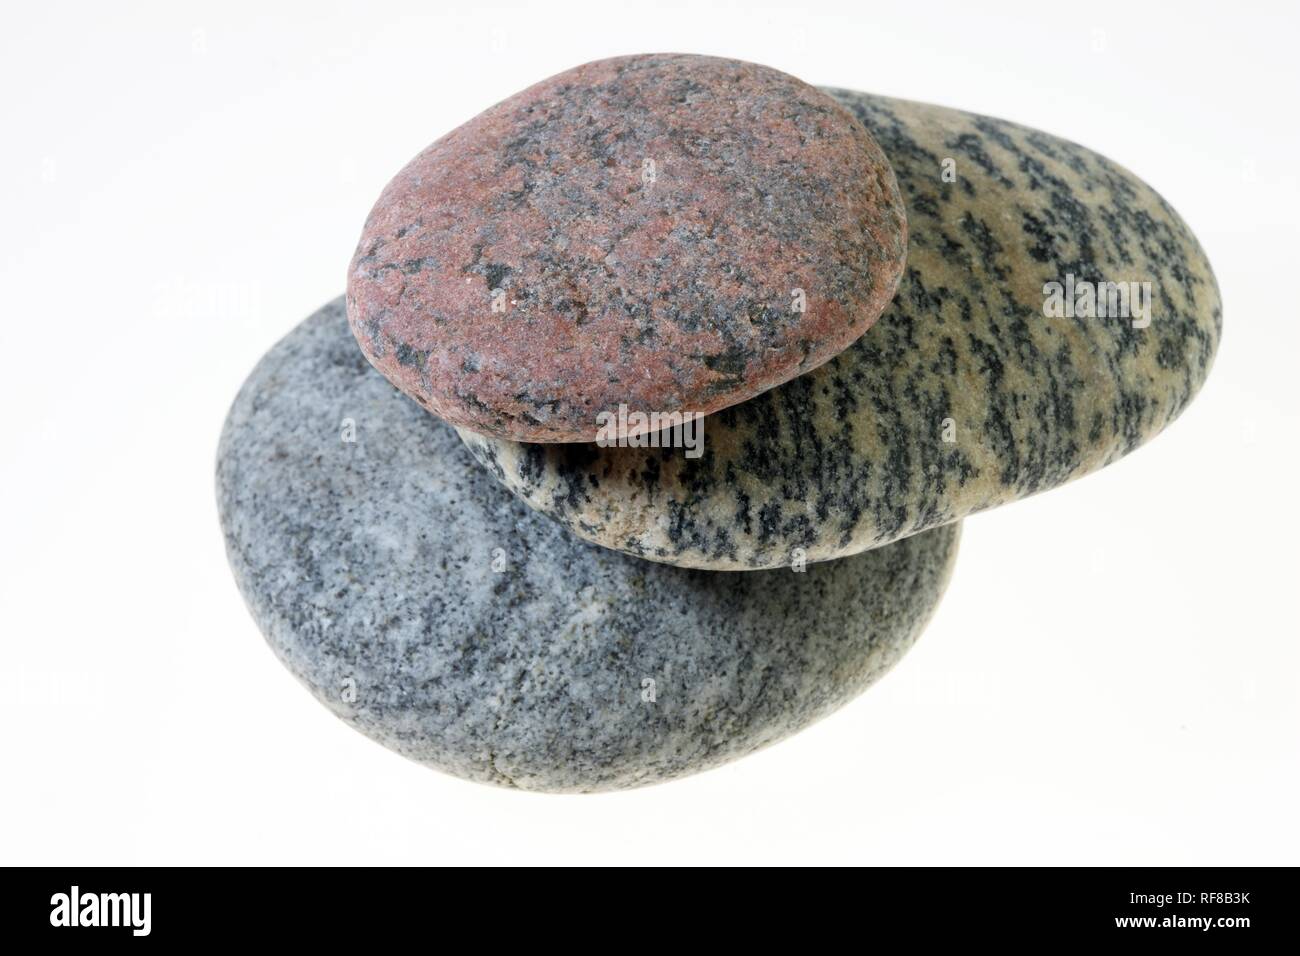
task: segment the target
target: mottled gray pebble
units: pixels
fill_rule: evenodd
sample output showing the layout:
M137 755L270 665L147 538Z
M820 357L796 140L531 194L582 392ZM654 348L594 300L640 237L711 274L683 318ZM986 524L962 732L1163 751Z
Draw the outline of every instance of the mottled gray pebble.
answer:
M955 524L851 559L790 569L743 573L703 572L647 562L584 543L516 501L476 464L449 427L428 415L368 366L349 332L340 298L304 322L261 361L234 402L221 438L216 471L220 517L238 586L275 653L324 705L353 727L407 757L464 778L533 790L586 791L640 786L715 766L795 732L853 698L892 665L920 633L946 584L959 535Z

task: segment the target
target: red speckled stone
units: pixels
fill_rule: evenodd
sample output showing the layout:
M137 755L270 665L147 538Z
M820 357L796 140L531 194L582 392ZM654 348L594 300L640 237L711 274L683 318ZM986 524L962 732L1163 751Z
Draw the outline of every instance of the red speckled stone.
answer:
M496 105L427 147L388 184L367 220L348 276L347 313L354 334L372 365L430 411L453 423L490 435L535 442L593 441L601 411L711 412L744 400L823 363L863 334L892 298L904 268L906 219L892 169L875 141L843 106L798 79L758 64L689 55L642 55L594 62L556 75Z

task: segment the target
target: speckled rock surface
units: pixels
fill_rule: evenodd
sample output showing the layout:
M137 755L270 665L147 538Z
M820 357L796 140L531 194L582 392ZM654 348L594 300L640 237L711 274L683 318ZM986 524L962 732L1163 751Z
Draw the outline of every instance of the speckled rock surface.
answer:
M367 365L348 332L341 298L302 324L263 359L236 398L221 438L216 472L219 509L232 567L247 602L275 653L321 702L351 726L408 757L465 778L527 789L577 791L639 786L714 766L792 733L851 699L893 664L921 631L947 580L958 536L955 525L840 563L746 574L700 572L645 562L584 543L517 502L476 464L448 426L421 411Z
M673 449L527 445L462 434L477 456L524 499L588 540L660 561L693 567L758 568L784 564L797 546L813 561L853 554L1055 486L1111 463L1147 441L1180 414L1207 376L1221 333L1221 304L1210 266L1188 227L1158 195L1132 174L1087 149L1021 126L946 108L835 90L884 147L905 198L910 235L906 274L895 300L872 329L825 366L704 420L704 455L693 460ZM1083 282L1150 282L1149 319L1046 317L1045 284Z
M390 182L368 218L348 275L348 309L353 331L370 361L402 390L445 420L496 436L542 442L595 441L598 413L618 410L708 413L743 400L821 364L861 335L885 308L902 274L907 229L894 176L879 148L852 115L828 95L784 73L740 61L685 55L647 55L599 61L559 74L487 110L428 147Z

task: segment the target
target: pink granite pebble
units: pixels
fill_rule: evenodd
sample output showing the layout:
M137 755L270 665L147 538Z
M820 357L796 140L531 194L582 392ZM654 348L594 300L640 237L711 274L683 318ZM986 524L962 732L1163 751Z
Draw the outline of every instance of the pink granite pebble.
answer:
M712 412L747 399L822 364L864 333L890 301L902 275L908 233L893 170L874 140L843 106L797 78L753 63L689 55L642 55L594 62L557 75L499 103L427 147L387 185L367 221L348 275L347 310L352 330L370 362L404 392L451 423L497 437L536 442L593 441L601 412Z

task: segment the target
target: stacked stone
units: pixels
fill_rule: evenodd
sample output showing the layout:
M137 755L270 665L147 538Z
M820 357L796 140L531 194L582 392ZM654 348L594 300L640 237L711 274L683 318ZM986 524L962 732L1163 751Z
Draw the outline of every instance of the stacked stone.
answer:
M367 221L349 271L347 295L310 317L265 357L236 398L218 449L218 499L234 575L275 652L324 704L356 728L406 756L463 777L533 790L586 791L643 785L711 767L791 734L851 699L890 667L919 635L947 584L962 518L1089 473L1131 451L1176 418L1205 380L1220 336L1222 311L1212 270L1187 225L1148 185L1096 153L1032 129L955 110L809 85L765 66L705 57L655 54L598 61L555 76L493 107L424 150L387 186Z

